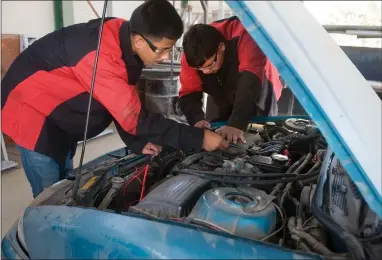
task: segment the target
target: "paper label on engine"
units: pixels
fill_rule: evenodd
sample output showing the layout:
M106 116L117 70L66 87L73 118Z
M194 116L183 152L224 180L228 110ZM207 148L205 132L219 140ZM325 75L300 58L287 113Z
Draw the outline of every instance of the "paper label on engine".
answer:
M98 177L95 176L91 177L88 181L81 189L82 190L88 190L94 183L97 179L97 178Z

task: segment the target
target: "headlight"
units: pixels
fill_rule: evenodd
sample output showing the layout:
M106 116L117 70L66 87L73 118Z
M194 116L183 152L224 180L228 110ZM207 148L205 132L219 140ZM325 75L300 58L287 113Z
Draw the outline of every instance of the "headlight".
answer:
M17 232L17 236L20 243L25 250L28 251L25 241L24 233L23 228L23 219L24 215L20 216L18 223Z

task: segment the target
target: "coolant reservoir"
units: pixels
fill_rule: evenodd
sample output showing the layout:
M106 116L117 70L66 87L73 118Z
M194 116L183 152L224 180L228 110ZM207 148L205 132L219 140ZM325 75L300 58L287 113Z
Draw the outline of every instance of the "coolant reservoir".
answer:
M272 201L274 197L267 194L264 191L253 188L239 188L223 187L210 190L204 193L197 203L190 214L189 218L194 220L215 225L236 235L252 239L261 239L274 231L276 224L276 209Z

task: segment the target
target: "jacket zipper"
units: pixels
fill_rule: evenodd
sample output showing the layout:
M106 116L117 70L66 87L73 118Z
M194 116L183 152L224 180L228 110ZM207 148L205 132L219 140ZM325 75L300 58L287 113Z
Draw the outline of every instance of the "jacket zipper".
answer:
M221 89L222 87L222 83L220 78L221 77L217 75L216 78L217 76L217 80L220 86Z

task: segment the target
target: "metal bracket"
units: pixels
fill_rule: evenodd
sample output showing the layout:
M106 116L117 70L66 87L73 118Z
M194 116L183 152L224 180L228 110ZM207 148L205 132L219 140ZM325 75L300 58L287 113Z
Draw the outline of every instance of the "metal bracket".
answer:
M1 164L1 171L3 171L11 168L15 168L19 165L18 164L17 162L10 161L8 156L4 140L3 135L1 132L1 153L2 157Z

